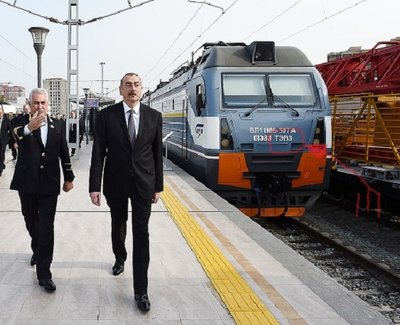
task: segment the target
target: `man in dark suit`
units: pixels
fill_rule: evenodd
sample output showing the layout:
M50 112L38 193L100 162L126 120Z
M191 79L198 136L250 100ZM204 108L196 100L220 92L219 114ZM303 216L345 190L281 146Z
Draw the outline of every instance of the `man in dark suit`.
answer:
M101 184L104 161L105 161L104 171L103 192L111 213L111 230L112 246L115 257L115 263L112 269L114 276L123 272L127 254L125 247L126 227L128 216L128 198L131 202L132 212L134 297L140 310L146 312L150 309L150 303L147 293L148 282L149 250L149 239L148 224L151 211L151 204L157 202L163 189L162 142L162 118L160 113L141 103L142 85L140 77L134 73L127 73L122 79L120 85L120 93L123 97L123 101L108 107L99 112L95 129L90 171L89 190L92 203L99 206L101 202Z
M6 148L9 142L11 127L10 120L5 116L4 111L2 104L0 104L0 175L1 177L3 171L6 166L5 165L5 154Z
M15 115L11 121L11 125L14 125L14 121L13 120L18 118L21 116L25 116L28 118L31 112L30 105L26 103L26 104L23 105L22 110L22 111L17 113L17 115ZM12 151L13 160L16 160L18 155L18 145L16 140L15 142L14 136L11 136L10 139L10 148Z
M72 121L76 119L76 113L73 111L71 111L70 115L70 119L72 120L69 126L69 143L76 144L77 138L77 124L72 122ZM72 148L71 151L71 157L75 155L76 149L77 148Z
M19 192L22 213L24 217L27 229L31 237L31 246L33 254L30 262L32 266L37 264L36 271L39 284L49 291L53 291L57 289L52 279L50 268L53 256L54 240L54 223L57 201L60 190L60 160L64 177L63 190L67 192L72 189L74 176L70 160L66 137L65 123L61 120L54 120L48 116L48 95L45 89L38 88L31 91L29 98L32 115L21 115L13 120L13 135L18 142L19 154L10 188Z

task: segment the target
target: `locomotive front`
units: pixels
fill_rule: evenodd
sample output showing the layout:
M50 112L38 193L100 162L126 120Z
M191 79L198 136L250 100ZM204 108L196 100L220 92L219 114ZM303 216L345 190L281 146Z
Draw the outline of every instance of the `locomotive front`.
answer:
M220 88L219 104L213 107L219 107L220 125L220 147L217 175L208 172L209 178L215 178L214 188L219 194L237 207L248 216L257 217L302 216L307 208L311 206L328 186L331 156L331 117L326 87L319 74L302 52L292 47L275 47L272 42L259 42L249 46L251 51L242 52L244 58L247 54L249 64L241 66L229 67L214 66L213 73ZM240 56L240 52L235 52L236 56Z

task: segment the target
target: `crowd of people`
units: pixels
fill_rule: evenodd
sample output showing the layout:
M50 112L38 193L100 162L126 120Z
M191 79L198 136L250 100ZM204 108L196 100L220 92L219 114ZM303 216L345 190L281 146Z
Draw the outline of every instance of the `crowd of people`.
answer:
M151 306L148 294L148 269L150 260L149 237L148 227L152 204L157 203L163 190L162 144L162 118L159 112L140 102L142 95L142 79L135 73L126 73L121 80L119 90L123 100L98 112L93 130L93 141L88 189L90 199L94 205L101 206L103 194L110 209L111 221L111 243L115 259L111 272L115 277L124 272L124 265L127 259L126 238L129 201L131 206L133 245L132 253L134 298L139 309L144 312L149 311ZM31 241L32 256L29 262L31 266L36 266L37 283L48 292L55 292L56 286L52 279L51 264L53 259L54 237L54 223L58 198L61 186L61 170L63 175L62 190L67 192L73 189L75 178L70 157L74 155L83 138L84 125L83 118L76 119L76 112L71 112L69 127L62 117L49 115L48 95L46 89L38 88L32 90L29 96L29 104L25 105L22 112L12 118L6 117L0 106L0 175L5 167L4 154L7 145L14 149L16 162L10 189L18 191L22 213ZM70 153L67 138L72 144ZM77 122L81 131L77 134Z

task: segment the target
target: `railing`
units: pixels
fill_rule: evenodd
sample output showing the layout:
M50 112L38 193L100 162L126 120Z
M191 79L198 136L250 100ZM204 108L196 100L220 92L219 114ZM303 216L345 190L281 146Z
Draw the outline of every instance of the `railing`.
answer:
M170 131L162 140L162 142L165 143L165 156L163 169L166 170L172 170L172 168L167 166L168 158L168 141L167 141L169 137L173 134L173 131Z
M333 143L333 153L334 161L343 160L356 160L360 162L396 166L400 166L400 94L377 95L367 94L350 96L337 96L331 97L331 102L333 114L332 119Z

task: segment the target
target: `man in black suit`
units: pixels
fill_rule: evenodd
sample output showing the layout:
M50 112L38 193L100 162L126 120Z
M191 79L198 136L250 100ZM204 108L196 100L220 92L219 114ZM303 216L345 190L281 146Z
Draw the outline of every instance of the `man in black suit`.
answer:
M39 285L44 286L45 290L52 291L57 290L52 278L50 267L53 257L54 239L54 223L57 201L60 190L60 160L64 177L63 190L67 192L72 189L74 176L70 160L66 137L65 123L61 120L54 120L48 116L48 95L45 89L39 88L31 91L29 98L32 115L21 115L13 120L13 135L18 142L19 154L10 188L19 192L22 213L24 217L27 229L31 237L31 246L33 253L31 260L31 266L37 264L36 271Z
M10 120L5 116L4 111L2 104L0 104L0 175L1 177L3 171L6 166L5 165L5 154L6 148L9 142L11 127Z
M72 122L72 121L76 119L76 113L73 111L71 111L70 115L70 119L72 120L69 126L69 143L76 144L77 138L77 124ZM76 149L77 148L72 148L71 151L71 157L75 155Z
M134 296L139 310L147 312L150 308L150 302L147 294L148 280L148 269L150 257L148 224L151 211L151 204L157 202L163 189L162 142L162 118L160 113L141 103L142 85L140 77L134 73L128 73L121 79L120 92L124 101L108 107L99 112L95 128L90 171L89 190L92 203L101 206L101 184L104 161L105 161L104 171L103 192L111 213L111 230L112 246L115 257L115 263L112 269L114 276L123 272L127 254L125 247L126 227L128 216L128 198L131 202L132 212Z

